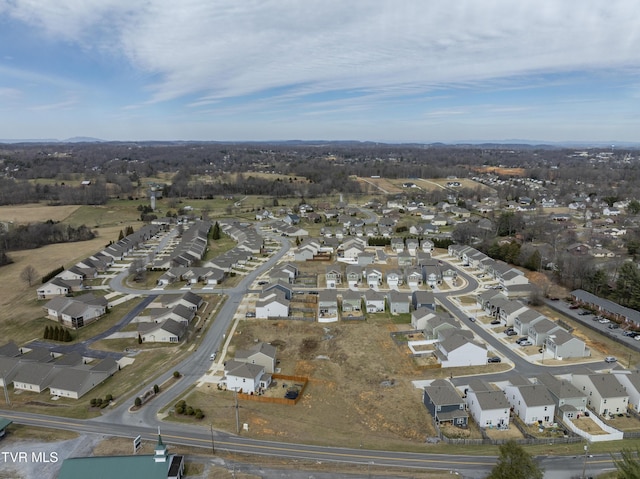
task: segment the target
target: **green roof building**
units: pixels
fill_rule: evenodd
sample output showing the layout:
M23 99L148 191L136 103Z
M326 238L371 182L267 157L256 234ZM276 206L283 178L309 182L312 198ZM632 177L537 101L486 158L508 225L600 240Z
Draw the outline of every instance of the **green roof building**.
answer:
M159 433L158 442L152 455L116 456L72 458L64 460L57 479L111 479L115 478L122 479L182 479L184 471L184 456L178 455L170 455Z

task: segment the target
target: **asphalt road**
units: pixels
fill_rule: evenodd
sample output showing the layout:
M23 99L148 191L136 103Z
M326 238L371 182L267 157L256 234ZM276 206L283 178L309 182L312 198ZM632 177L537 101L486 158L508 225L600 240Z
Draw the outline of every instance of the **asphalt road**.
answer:
M172 403L206 373L210 365L210 354L219 349L236 311L249 285L261 274L269 269L286 254L290 247L289 241L273 235L281 244L280 250L265 263L245 277L237 287L223 289L227 297L199 348L177 366L147 381L142 377L140 390L135 395L143 394L153 382L160 384L171 376L174 369L183 373L183 379L161 395L157 401L152 400L137 412L129 412L130 403L119 405L102 416L91 420L78 420L1 410L0 414L20 424L57 428L85 433L105 434L132 438L139 434L145 439L155 440L159 425L168 443L208 447L212 444L212 432L208 428L163 422L158 419L158 412L161 407ZM414 453L326 447L255 440L213 430L213 440L215 449L238 453L263 455L328 462L340 462L392 468L403 467L425 470L437 469L458 472L466 477L485 477L496 461L495 457ZM437 300L468 326L485 341L514 363L514 372L531 375L547 367L530 363L504 345L492 334L477 324L469 322L465 313L449 300L446 293L436 293ZM566 479L576 475L583 465L582 458L540 457L540 463L547 471L546 477ZM611 468L611 458L607 455L588 458L591 472ZM478 280L461 270L459 275L467 281L466 286L455 294L470 293L479 287ZM113 279L111 286L116 291L141 295L146 293L125 287L121 282L126 272ZM175 290L166 291L152 290L139 306L143 309L145 302L160 294L176 294ZM505 373L485 376L490 381L505 378ZM553 373L563 372L564 368L553 367ZM454 378L456 385L465 378Z

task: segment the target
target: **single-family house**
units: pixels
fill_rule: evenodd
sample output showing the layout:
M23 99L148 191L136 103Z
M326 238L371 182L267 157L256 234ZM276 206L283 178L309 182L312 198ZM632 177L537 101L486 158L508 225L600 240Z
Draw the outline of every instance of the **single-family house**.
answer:
M485 345L475 342L460 330L446 330L440 332L439 339L435 344L434 355L443 368L450 367L485 365L487 361L487 350Z
M528 335L530 339L534 345L540 346L544 345L547 337L553 336L555 331L562 329L558 324L552 321L547 318L543 318L534 324L529 327Z
M424 318L422 330L425 338L430 340L439 338L454 330L460 330L460 323L454 318L450 316L445 316L437 313L433 313Z
M469 383L469 387L466 392L466 396L465 401L469 412L480 428L504 427L509 426L510 406L503 392L490 387L480 379L472 379Z
M603 373L587 372L583 373L573 374L571 381L576 388L587 395L587 406L598 414L602 416L614 415L627 412L627 408L630 396L618 379L618 376L610 373Z
M108 304L107 300L103 297L96 296L91 293L86 294L74 297L55 297L44 305L48 317L68 327L79 328L96 320L105 314Z
M46 299L58 296L65 296L71 293L73 289L69 282L55 276L54 278L37 288L37 299Z
M367 290L364 294L365 308L368 313L377 313L385 311L385 298L384 294L374 290Z
M61 369L55 367L53 363L30 362L20 364L20 365L13 379L14 390L22 390L39 393L48 388L55 375L59 373Z
M429 308L425 307L421 307L411 312L411 323L412 329L417 330L422 330L426 327L427 320L433 317L437 317L435 311Z
M274 374L277 362L276 358L277 350L273 345L265 342L260 342L245 350L238 350L235 355L234 360L240 362L255 364L264 367L265 372Z
M342 293L342 312L348 314L343 314L343 316L360 316L362 312L362 298L361 293L355 291L347 290Z
M513 326L515 331L519 334L524 336L528 335L529 329L532 325L537 324L535 323L547 317L535 310L529 308L525 308L527 309L521 312L515 317Z
M272 318L283 317L285 318L289 316L290 308L290 302L282 291L275 289L273 289L267 292L263 292L256 303L256 318Z
M396 253L397 254L402 252L405 250L405 246L404 239L402 238L392 238L391 240L391 244L390 244L392 251Z
M562 379L555 376L548 372L544 372L535 377L536 382L546 386L556 406L556 413L562 421L571 420L580 416L586 411L587 403L587 396L573 385L569 379Z
M559 359L560 360L575 357L589 357L591 352L584 341L574 336L567 331L561 328L555 330L552 334L545 339L545 352L555 359Z
M629 397L628 402L628 407L636 413L640 411L640 371L636 370L632 371L615 369L611 371L624 388Z
M436 305L434 293L430 291L413 291L411 295L411 299L413 308L417 309L421 307L426 307L434 311L436 310Z
M333 322L338 321L338 304L337 295L334 290L320 290L318 297L318 322Z
M403 280L402 273L397 270L388 270L386 274L386 281L389 288L396 288L403 284Z
M555 404L547 387L543 384L534 384L528 381L523 381L505 386L504 393L513 411L525 424L542 423L548 423L553 422L555 413Z
M342 274L340 270L334 265L327 266L325 277L326 281L326 287L330 289L335 289L338 285L342 284Z
M362 270L361 266L357 265L346 265L346 276L347 282L349 287L357 287L362 278Z
M383 275L381 271L377 269L373 268L367 268L365 271L365 279L367 284L369 288L378 288L382 283L383 279Z
M181 341L184 337L188 329L188 323L171 319L167 319L157 322L142 322L138 324L138 331L143 342L163 342L176 343Z
M423 277L421 268L417 267L408 267L405 271L405 275L408 287L412 289L418 288L422 283Z
M397 261L398 267L402 268L403 267L412 266L415 262L415 256L413 256L407 251L403 251L398 253L397 257Z
M433 418L435 424L450 423L458 427L465 428L468 426L468 415L464 401L453 385L449 381L442 379L436 379L429 385L424 387L423 396L423 403Z
M411 255L415 256L418 250L419 246L419 240L414 238L407 238L406 243L406 248L407 250Z
M225 367L225 378L227 389L248 394L253 394L257 393L262 389L267 389L271 382L271 375L265 373L265 367L256 364L246 363L239 363L235 361L228 361ZM227 369L228 365L232 365L234 369Z
M392 290L387 293L387 298L389 306L389 311L393 314L405 314L410 312L410 303L408 294L393 290Z

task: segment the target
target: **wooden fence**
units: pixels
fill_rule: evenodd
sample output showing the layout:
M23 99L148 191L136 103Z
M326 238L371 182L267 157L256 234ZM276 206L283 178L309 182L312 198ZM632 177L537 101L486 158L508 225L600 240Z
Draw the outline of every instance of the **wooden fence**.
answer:
M268 397L261 395L238 393L238 398L241 399L259 402L286 405L295 405L301 398L308 382L308 378L304 376L289 375L285 375L274 373L271 378L275 379L286 380L296 385L300 384L302 385L295 400L282 397Z

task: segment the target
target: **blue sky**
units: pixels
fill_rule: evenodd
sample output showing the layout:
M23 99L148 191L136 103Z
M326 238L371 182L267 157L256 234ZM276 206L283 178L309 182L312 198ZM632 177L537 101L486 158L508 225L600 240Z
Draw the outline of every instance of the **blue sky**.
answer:
M0 0L0 139L95 137L107 140L233 140L344 139L403 142L529 139L537 141L640 141L640 3L636 0L421 0L415 1L345 0L145 0Z

